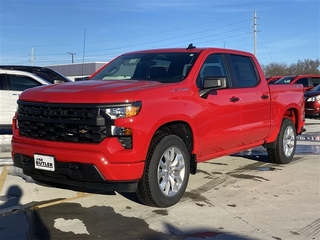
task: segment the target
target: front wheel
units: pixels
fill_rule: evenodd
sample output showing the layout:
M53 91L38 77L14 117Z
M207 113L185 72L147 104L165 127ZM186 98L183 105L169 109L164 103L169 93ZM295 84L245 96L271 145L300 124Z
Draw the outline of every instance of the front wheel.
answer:
M295 153L296 147L296 130L294 125L292 121L291 120L287 118L283 120L281 128L277 139L276 148L272 149L271 148L267 149L267 151L269 158L271 162L281 164L285 164L291 162Z
M152 142L149 151L145 165L146 163L144 174L138 185L137 195L144 204L157 207L169 207L177 203L183 195L187 186L189 177L190 165L189 154L185 144L178 136L166 134L162 134L155 137Z

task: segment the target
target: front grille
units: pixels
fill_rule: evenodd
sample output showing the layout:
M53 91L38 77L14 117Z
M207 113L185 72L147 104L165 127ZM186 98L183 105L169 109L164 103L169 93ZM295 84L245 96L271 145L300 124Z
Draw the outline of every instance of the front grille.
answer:
M18 100L18 123L20 135L36 139L69 142L94 143L99 143L108 136L111 136L111 125L115 124L111 118L99 110L106 105L102 105L84 104L58 104L36 103L25 102Z

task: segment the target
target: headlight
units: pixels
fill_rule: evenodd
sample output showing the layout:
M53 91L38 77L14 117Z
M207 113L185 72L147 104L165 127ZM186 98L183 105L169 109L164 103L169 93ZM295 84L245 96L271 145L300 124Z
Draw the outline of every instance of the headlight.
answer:
M320 95L316 96L310 97L307 99L307 102L315 102L320 100Z
M102 115L108 116L109 117L114 120L119 118L123 118L136 116L139 112L141 108L141 102L134 102L136 103L128 104L120 104L115 106L102 108L100 110ZM111 125L111 135L116 136L131 136L132 134L132 129L130 128L126 128L121 126Z
M112 119L122 118L126 117L130 117L134 116L138 114L141 108L141 102L136 102L136 103L124 105L125 106L119 106L101 109L103 111Z

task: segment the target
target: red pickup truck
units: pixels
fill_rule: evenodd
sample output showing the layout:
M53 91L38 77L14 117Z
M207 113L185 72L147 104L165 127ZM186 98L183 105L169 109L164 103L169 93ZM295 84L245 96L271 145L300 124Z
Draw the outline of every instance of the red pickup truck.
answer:
M24 91L18 101L18 109L13 121L12 155L15 166L22 168L25 174L30 176L37 182L60 187L80 187L84 189L107 190L122 192L136 192L142 203L152 206L167 207L176 204L185 192L190 174L196 174L198 163L262 145L266 148L271 162L283 164L291 161L295 153L296 145L296 135L302 133L304 125L304 102L302 85L268 85L258 62L252 54L240 51L214 48L196 48L191 45L187 48L149 50L122 54L92 75L92 80L41 87Z

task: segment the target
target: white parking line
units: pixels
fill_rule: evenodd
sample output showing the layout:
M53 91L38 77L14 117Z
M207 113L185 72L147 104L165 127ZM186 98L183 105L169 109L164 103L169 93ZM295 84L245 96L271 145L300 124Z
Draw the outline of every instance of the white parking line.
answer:
M70 201L86 197L91 195L93 194L89 194L81 192L77 192L77 196L69 198L67 198L65 199L52 202L51 202L44 204L37 205L30 208L31 209L33 210L47 207L59 204L61 203Z
M1 172L0 177L0 192L1 192L5 181L8 173L8 166L4 166Z

